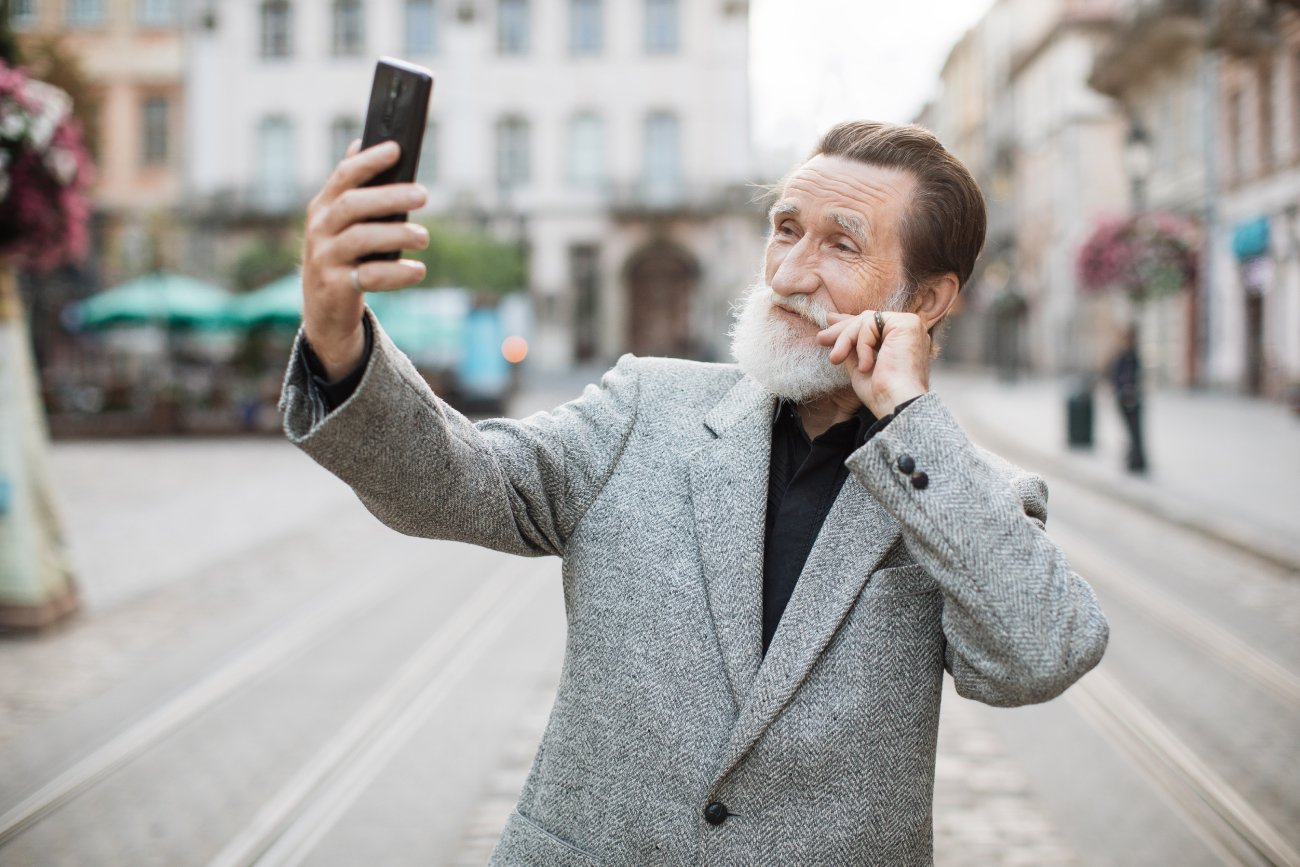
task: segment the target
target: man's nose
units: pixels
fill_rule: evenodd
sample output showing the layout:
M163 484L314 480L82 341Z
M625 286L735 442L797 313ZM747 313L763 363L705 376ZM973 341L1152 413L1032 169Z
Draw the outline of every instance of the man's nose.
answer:
M771 289L781 295L810 294L816 291L820 283L815 267L815 259L812 246L806 235L788 251L780 263L770 282Z

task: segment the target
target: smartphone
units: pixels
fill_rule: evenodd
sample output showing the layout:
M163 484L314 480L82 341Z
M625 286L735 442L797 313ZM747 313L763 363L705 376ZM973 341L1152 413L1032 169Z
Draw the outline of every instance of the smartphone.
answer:
M393 58L381 57L376 65L362 139L362 150L392 139L402 147L399 162L362 185L375 186L396 183L409 183L415 180L427 120L428 106L433 86L433 75L428 69ZM384 260L397 260L401 253L393 251L364 255L359 261ZM407 220L408 213L396 213L375 219L379 221L403 222Z

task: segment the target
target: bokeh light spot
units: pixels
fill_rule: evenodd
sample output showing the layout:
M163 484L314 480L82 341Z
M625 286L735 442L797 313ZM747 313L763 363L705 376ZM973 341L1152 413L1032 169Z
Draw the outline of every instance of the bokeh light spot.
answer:
M528 351L528 343L523 337L517 336L510 336L505 339L502 344L501 349L503 355L506 360L511 363L520 363L526 358Z

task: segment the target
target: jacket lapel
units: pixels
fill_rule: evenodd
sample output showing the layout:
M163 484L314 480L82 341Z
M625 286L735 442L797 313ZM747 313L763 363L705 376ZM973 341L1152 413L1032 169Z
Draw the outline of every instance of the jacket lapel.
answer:
M719 765L716 779L721 779L739 762L784 708L830 642L857 599L868 577L901 539L897 523L851 474L847 479L824 522L765 658L744 701Z
M754 381L744 376L703 419L716 438L696 450L689 458L691 493L709 611L716 630L735 706L740 709L754 682L761 660L761 624L763 548L774 398Z

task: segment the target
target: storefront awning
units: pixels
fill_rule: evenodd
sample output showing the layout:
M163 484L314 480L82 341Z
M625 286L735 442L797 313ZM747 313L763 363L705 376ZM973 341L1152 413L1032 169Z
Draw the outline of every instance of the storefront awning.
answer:
M1268 216L1263 216L1238 224L1233 231L1232 246L1234 254L1238 260L1242 261L1265 255L1268 251L1270 238L1270 222Z

